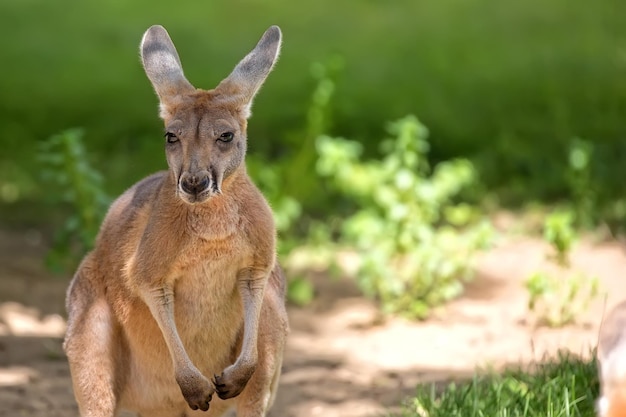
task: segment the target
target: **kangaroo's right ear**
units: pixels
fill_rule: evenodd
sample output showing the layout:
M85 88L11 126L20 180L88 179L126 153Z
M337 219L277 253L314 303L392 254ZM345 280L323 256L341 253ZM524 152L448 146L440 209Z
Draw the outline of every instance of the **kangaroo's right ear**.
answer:
M180 60L174 45L165 28L159 25L154 25L147 30L142 39L140 48L142 61L144 69L154 88L160 100L162 110L178 96L195 90L195 89L184 76Z

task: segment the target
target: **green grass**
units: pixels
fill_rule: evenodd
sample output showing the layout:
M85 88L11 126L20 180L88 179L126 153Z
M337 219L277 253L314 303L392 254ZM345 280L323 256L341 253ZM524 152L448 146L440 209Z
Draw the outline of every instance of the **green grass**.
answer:
M468 417L595 417L595 404L599 391L599 384L595 360L586 360L567 354L560 354L557 358L531 367L507 370L502 374L477 374L472 381L450 384L442 390L438 390L434 385L418 387L417 395L406 405L402 417L449 417L453 416Z

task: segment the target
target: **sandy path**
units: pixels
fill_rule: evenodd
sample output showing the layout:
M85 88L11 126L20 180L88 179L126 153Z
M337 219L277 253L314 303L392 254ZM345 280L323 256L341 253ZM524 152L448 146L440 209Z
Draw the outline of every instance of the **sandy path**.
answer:
M521 283L528 275L545 264L545 246L537 240L521 238L502 242L479 259L479 278L467 288L466 295L438 313L435 318L423 323L412 323L398 319L381 322L372 303L362 298L350 280L331 280L320 274L312 274L318 296L313 304L304 308L290 307L291 330L279 394L271 417L356 417L376 415L399 405L403 398L411 394L417 382L446 380L470 375L476 367L498 367L508 363L541 358L544 354L562 348L586 355L594 345L604 306L604 299L598 299L578 325L556 330L533 330L526 322L526 296ZM67 278L51 277L40 263L44 250L37 232L15 233L0 231L0 417L74 417L78 416L72 393L68 369L61 348L63 301ZM608 292L607 305L626 297L626 257L623 247L617 244L594 245L584 242L576 248L573 258L576 267L600 277L603 291Z

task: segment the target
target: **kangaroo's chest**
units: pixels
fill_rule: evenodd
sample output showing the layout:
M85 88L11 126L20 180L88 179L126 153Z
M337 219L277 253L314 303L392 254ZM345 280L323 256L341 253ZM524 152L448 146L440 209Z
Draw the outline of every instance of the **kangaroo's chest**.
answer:
M242 264L242 260L236 256L204 260L186 269L177 277L174 287L174 296L177 307L177 312L187 316L191 316L204 320L227 313L238 297L237 276Z
M215 338L215 332L227 339L234 337L243 321L243 311L237 283L238 272L249 264L251 258L249 249L243 240L235 235L224 239L205 241L200 240L191 244L184 255L175 272L176 278L174 287L175 315L183 339L202 339L204 335Z

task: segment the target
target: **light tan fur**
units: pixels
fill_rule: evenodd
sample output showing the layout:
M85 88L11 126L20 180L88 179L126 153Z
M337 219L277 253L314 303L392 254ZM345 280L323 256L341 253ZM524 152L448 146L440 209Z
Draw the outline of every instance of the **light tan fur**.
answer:
M600 329L597 353L599 365L599 375L601 386L601 397L598 403L599 417L626 417L626 300L614 306L604 320Z
M155 25L146 31L141 44L142 63L160 99L160 113L166 128L165 147L169 170L149 176L126 191L113 203L101 227L94 250L84 257L67 292L68 328L64 345L69 361L76 398L82 417L113 417L123 408L147 417L219 416L234 406L239 417L264 417L275 396L288 325L284 302L285 282L275 254L275 228L269 206L247 175L245 167L246 128L251 102L276 60L282 36L278 27L269 28L256 46L214 90L197 90L185 79L178 55L165 29Z

